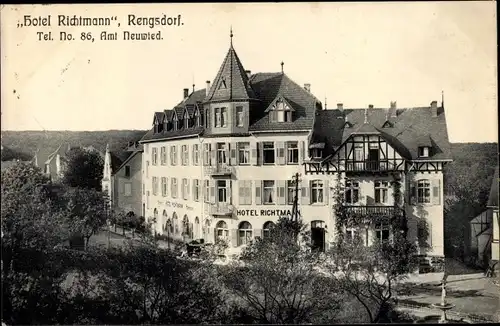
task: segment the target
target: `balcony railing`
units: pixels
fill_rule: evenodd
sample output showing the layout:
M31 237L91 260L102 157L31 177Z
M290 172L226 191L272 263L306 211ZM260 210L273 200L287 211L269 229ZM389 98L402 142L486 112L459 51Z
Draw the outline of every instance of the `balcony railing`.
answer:
M213 215L218 215L222 216L227 215L232 215L233 211L234 211L234 207L232 204L226 203L216 203L210 205L210 214Z
M215 176L220 175L218 176L226 175L230 175L234 173L234 167L229 165L225 163L218 163L217 165L213 166L206 166L205 169L205 174L208 175Z
M347 214L352 214L360 216L371 217L390 217L403 214L403 209L392 206L350 206L346 205L342 207Z
M389 171L394 169L394 164L389 164L389 160L369 160L367 161L348 161L344 164L346 164L346 171L351 172L380 172Z

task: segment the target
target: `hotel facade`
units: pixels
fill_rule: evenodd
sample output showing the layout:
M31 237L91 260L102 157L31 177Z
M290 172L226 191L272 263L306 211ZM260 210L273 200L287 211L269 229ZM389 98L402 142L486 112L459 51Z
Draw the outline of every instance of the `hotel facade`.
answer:
M231 247L240 248L257 237L264 237L279 217L291 215L296 195L300 215L311 231L313 245L323 251L335 238L335 202L333 194L339 181L344 187L342 205L366 217L392 214L394 209L401 209L408 222L408 235L417 241L423 237L430 247L420 253L430 257L443 257L443 165L451 160L444 109L434 101L427 107L398 108L394 101L388 108L375 108L369 104L366 108L349 109L340 104L334 109L328 109L313 95L310 84L300 86L283 72L269 73L252 73L244 68L231 42L230 47L218 72L212 82L208 81L205 90L184 89L182 101L172 109L154 113L153 125L140 142L143 148L142 163L142 216L154 219L156 232L178 239L203 239L208 243L225 238ZM390 238L393 231L389 225L369 222L364 228L343 230L350 236L359 233L368 244ZM402 205L397 208L393 200L391 182L395 177L401 181ZM294 178L298 173L298 186Z

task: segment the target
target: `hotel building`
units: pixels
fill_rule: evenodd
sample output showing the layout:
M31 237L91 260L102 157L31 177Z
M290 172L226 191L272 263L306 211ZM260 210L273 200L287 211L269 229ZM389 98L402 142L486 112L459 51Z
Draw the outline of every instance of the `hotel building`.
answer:
M229 49L213 82L207 81L206 89L194 90L184 89L183 100L172 109L154 113L152 128L140 141L144 149L142 157L142 215L155 220L156 232L180 239L202 239L206 242L213 242L218 238L226 238L232 247L239 247L258 237L266 236L270 226L281 216L291 214L294 196L298 195L298 210L304 222L311 228L314 247L325 249L335 236L335 221L333 191L339 179L345 187L343 206L369 217L390 214L395 209L390 182L396 175L402 182L403 205L401 209L408 219L409 235L416 239L424 234L431 247L421 254L443 257L443 165L451 160L444 109L434 101L428 107L398 108L395 102L385 109L372 107L349 110L339 103L335 109L328 109L313 95L310 84L299 85L283 72L283 62L281 72L253 74L244 68L231 42ZM368 244L389 238L392 231L387 225L369 223L363 230L344 230L350 234L360 231ZM297 195L293 179L296 173L300 175ZM425 223L429 227L427 232L419 231Z

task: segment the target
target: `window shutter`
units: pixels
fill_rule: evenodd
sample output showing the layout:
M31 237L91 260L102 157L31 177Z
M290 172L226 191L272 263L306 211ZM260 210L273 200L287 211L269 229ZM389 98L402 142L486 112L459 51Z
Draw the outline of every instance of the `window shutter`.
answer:
M410 205L415 205L417 202L417 189L415 184L414 182L411 186L410 195Z
M192 146L192 151L191 151L192 153L193 165L196 165L195 156L195 150L196 146L194 143Z
M304 147L305 147L304 143L305 143L304 141L300 141L298 142L299 146L299 164L303 163L304 160L306 160Z
M279 165L284 165L285 163L285 143L283 142L276 142L277 146L277 160L276 160Z
M238 245L238 229L230 229L231 237L231 246L233 247L237 247Z
M276 182L278 186L277 191L278 189L278 204L280 205L284 205L285 203L285 181L281 180L276 181Z
M328 206L330 198L329 197L329 182L330 181L326 180L322 182L324 182L323 199L323 203Z
M432 180L432 205L440 205L440 180Z
M251 142L250 147L251 145L251 159L250 157L251 162L249 162L253 165L258 165L258 157L257 159L258 153L258 143L256 142Z
M198 179L194 179L192 183L192 184L193 200L198 201L197 197L195 193L196 192L197 192L196 184L197 180Z
M232 165L234 166L238 164L237 159L237 143L231 143L230 152L230 165Z
M253 181L249 180L247 182L246 180L245 193L246 201L248 205L251 205L252 203L252 182Z
M257 205L261 205L262 203L262 181L255 181L255 204Z
M168 188L169 183L167 182L169 182L169 178L167 176L165 179L166 187L165 185L166 190L165 188L166 191L165 196L168 196L169 191Z
M226 145L225 153L226 159L226 163L229 164L230 162L230 143L226 143L225 145Z
M240 205L243 203L245 203L245 191L246 181L240 180L237 181L238 185L238 194L239 200L238 204Z
M228 203L231 204L232 204L232 185L233 181L232 180L228 180L227 183L227 195Z
M309 205L310 204L309 187L302 187L301 191L302 199L301 203L305 205Z
M186 179L186 199L189 199L190 193L190 185L188 181L188 179Z
M211 145L210 147L210 165L212 166L216 166L216 150L215 145L213 149Z
M257 153L258 153L257 157L258 165L262 165L263 163L263 147L264 149L263 143L257 143Z
M213 180L211 180L209 181L210 191L210 203L215 203L215 185Z

